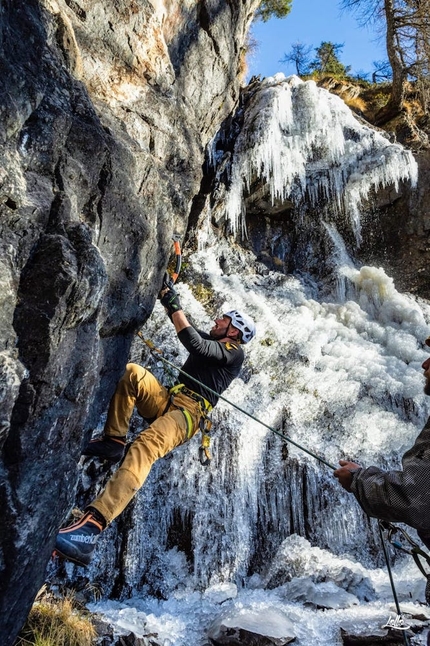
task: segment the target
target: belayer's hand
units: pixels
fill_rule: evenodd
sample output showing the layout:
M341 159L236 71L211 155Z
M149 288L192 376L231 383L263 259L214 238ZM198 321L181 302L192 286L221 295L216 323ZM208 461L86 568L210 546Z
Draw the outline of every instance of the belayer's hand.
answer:
M162 291L160 301L170 317L176 312L182 309L179 298L178 294L174 288L169 288Z
M341 467L333 472L334 477L336 477L341 485L346 491L351 492L351 486L354 474L357 470L361 468L360 465L356 464L356 463L344 460L338 460Z

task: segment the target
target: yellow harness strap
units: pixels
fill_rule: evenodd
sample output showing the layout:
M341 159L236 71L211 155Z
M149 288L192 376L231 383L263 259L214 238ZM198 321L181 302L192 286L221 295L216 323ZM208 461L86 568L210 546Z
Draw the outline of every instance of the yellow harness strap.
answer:
M176 384L175 386L171 387L169 391L170 395L175 395L181 393L189 397L200 404L202 414L206 414L210 413L213 407L208 400L207 400L201 395L189 389L183 384Z
M193 427L193 421L190 412L186 409L180 407L180 409L184 416L187 424L187 440L188 438L189 440L192 435Z
M211 455L209 451L210 441L210 430L212 425L211 421L207 416L213 408L209 401L199 394L186 388L184 384L178 384L169 389L169 391L172 403L175 395L181 393L189 397L198 403L201 415L199 426L202 433L202 441L199 450L199 458L202 465L205 466L209 465L211 460ZM192 418L188 410L178 406L185 418L187 423L187 440L191 437L193 426Z

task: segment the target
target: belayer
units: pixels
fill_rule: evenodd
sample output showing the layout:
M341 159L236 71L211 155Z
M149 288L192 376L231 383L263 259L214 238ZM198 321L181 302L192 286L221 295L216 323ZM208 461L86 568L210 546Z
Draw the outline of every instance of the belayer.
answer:
M207 415L216 404L220 395L239 374L244 358L242 345L247 343L255 336L255 325L250 317L235 310L227 312L217 319L209 334L196 330L188 321L181 307L178 295L173 287L169 286L161 291L161 301L173 323L179 340L190 353L179 374L180 383L168 390L146 369L136 364L130 363L118 384L109 406L103 437L90 442L83 451L84 455L96 456L116 462L123 458L129 422L135 406L142 417L150 421L150 427L140 433L130 446L120 466L109 480L103 492L88 505L82 518L70 526L60 530L57 536L55 550L61 556L82 566L90 563L99 534L122 512L145 481L154 462L193 437L199 429L203 429ZM186 374L200 382L192 381Z
M430 417L424 428L418 436L414 444L402 457L402 470L385 471L375 466L364 468L354 462L342 460L338 461L341 467L334 471L334 475L339 481L343 488L354 494L361 507L369 516L390 522L401 522L415 528L422 542L430 549ZM423 393L430 396L430 357L423 362L422 366L426 380ZM430 346L430 338L426 340L426 345Z

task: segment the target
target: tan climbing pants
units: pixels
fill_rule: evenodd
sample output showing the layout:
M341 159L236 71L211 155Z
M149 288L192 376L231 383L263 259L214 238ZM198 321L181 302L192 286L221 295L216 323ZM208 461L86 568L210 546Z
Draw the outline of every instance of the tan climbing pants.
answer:
M145 418L156 418L147 429L140 433L129 448L121 465L108 482L105 489L90 505L98 510L103 516L108 524L121 513L145 481L154 462L191 438L199 429L201 413L199 403L181 393L174 396L172 404L167 389L146 369L136 364L130 363L119 383L110 403L104 434L114 437L124 437L127 432L130 419L135 405L140 414Z

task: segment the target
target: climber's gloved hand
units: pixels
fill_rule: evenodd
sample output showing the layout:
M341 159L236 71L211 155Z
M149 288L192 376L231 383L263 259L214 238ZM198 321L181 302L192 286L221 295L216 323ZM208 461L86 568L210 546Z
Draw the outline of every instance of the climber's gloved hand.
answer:
M170 318L175 312L183 309L180 303L179 296L176 291L172 286L166 290L163 290L163 294L160 299L161 303L166 310Z

